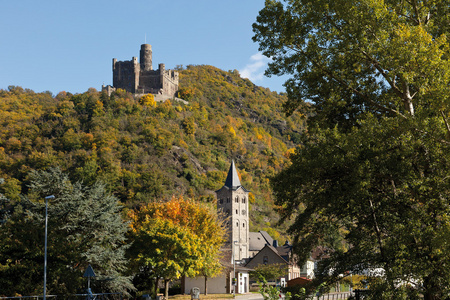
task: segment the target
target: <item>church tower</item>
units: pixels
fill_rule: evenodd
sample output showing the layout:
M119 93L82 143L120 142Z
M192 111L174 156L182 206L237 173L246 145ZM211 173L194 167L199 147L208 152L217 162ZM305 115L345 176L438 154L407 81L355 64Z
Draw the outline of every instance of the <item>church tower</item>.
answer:
M227 233L226 244L229 247L234 247L235 260L241 260L249 258L249 214L248 197L249 191L242 186L233 159L224 186L216 192L217 198L217 207L219 214L223 215L226 220Z

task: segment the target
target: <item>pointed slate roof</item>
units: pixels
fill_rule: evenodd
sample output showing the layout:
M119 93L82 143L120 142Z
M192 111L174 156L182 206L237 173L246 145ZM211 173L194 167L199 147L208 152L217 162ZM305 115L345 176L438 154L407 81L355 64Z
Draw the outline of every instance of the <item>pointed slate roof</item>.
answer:
M234 189L240 186L241 186L240 180L235 166L234 160L232 160L230 168L225 182L225 186L231 189Z
M242 186L236 169L234 160L232 160L230 168L228 172L227 178L226 178L224 186L220 189L225 188L233 190L238 190L236 189L241 188L243 189L247 192L250 192Z

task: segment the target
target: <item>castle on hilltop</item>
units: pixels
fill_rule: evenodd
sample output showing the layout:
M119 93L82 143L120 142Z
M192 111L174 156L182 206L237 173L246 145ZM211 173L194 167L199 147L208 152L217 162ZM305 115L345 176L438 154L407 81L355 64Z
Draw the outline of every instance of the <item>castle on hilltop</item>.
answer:
M132 61L119 61L115 58L113 58L113 86L102 86L102 91L106 91L110 95L115 89L119 88L138 95L149 94L147 93L163 95L171 97L175 96L178 89L179 75L177 71L168 69L167 71L164 64L160 63L157 70L153 70L152 63L152 47L148 44L141 44L139 63L137 57L132 57Z

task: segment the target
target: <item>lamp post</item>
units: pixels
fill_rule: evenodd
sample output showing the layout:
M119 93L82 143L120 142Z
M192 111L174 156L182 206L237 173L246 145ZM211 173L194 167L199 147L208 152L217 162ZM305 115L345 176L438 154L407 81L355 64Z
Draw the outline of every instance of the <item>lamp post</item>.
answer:
M55 197L54 195L50 195L50 196L45 197L45 237L44 256L44 282L43 299L46 300L46 280L47 262L47 234L48 228L47 230L48 224L48 200L50 199L54 199Z
M235 291L237 284L236 274L235 269L235 246L238 242L239 241L234 241L233 244L232 252L233 256L233 280L234 278L233 285L233 298L235 298Z

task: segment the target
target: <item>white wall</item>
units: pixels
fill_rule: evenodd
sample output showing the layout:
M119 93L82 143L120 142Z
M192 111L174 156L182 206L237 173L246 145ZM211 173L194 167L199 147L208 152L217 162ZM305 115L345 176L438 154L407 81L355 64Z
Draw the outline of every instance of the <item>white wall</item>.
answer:
M238 287L236 291L237 293L241 294L248 293L249 291L249 274L247 273L239 273L238 276L239 276L238 283Z

